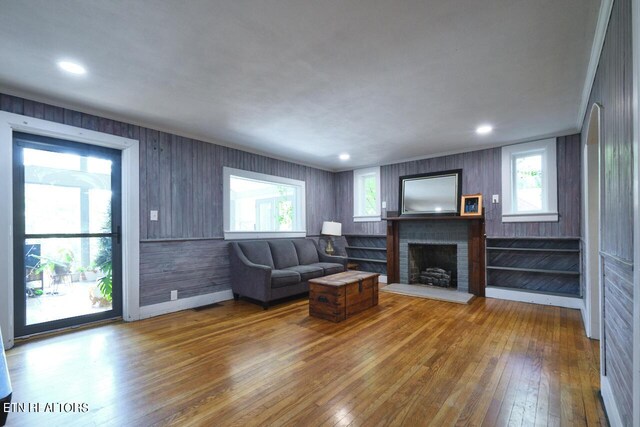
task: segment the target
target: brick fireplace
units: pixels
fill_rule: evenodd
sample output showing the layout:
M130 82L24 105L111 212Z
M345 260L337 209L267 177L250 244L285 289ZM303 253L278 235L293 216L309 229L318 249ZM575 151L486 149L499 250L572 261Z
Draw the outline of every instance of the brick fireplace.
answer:
M414 255L418 252L430 247L438 254L430 259L435 262L445 258L442 253L455 247L455 256L451 261L446 261L447 265L428 265L424 267L438 267L455 272L457 291L464 292L469 292L469 273L468 242L469 226L466 222L458 221L419 221L403 223L400 228L399 237L399 257L400 283L411 284L410 270L411 265L410 248L414 248Z
M478 296L484 296L485 284L484 239L484 217L471 218L458 217L423 217L393 217L387 218L387 267L389 283L411 284L416 278L417 270L436 267L451 273L454 289L460 292L471 293ZM410 258L413 251L413 259Z

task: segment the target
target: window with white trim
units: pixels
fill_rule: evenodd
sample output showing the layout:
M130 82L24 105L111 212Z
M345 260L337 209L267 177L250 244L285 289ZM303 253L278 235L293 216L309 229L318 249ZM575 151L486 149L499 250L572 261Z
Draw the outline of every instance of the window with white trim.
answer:
M547 222L558 221L557 200L557 174L556 151L556 138L502 147L502 190L503 196L502 222Z
M371 168L361 169L353 171L354 185L354 222L376 221L380 221L381 217L380 176L380 167L373 167Z
M231 239L281 237L306 237L305 192L305 182L297 180L242 170L224 167L223 171L224 179L224 231L226 239Z

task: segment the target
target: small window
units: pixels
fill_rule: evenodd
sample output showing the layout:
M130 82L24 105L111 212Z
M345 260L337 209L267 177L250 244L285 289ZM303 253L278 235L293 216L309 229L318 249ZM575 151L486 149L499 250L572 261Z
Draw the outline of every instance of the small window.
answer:
M376 221L380 221L381 217L380 177L380 167L375 167L371 168L354 170L354 222Z
M271 237L306 237L305 210L305 182L296 180L224 167L224 205L225 239L233 239Z
M557 183L556 142L555 138L536 142L508 146L502 148L502 158L503 222L531 222L558 221L557 202Z
M514 161L513 168L515 172L513 175L514 181L513 185L514 191L515 211L519 213L542 212L544 207L543 204L543 187L542 182L543 174L542 167L543 153L527 153L514 156Z

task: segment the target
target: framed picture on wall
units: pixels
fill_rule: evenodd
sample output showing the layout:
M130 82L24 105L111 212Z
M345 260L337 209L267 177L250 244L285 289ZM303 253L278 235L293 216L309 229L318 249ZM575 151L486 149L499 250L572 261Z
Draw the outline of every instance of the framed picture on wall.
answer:
M470 195L463 195L461 201L461 216L482 216L482 194L472 194Z

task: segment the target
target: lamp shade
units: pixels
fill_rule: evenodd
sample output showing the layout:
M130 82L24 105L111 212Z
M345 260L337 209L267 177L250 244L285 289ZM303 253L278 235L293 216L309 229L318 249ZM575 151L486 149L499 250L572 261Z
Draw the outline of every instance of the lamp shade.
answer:
M325 221L323 223L321 234L325 235L336 236L341 236L341 223L337 222Z

